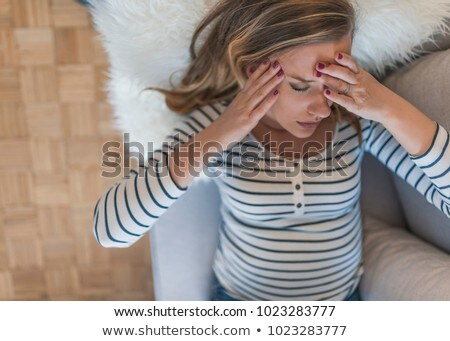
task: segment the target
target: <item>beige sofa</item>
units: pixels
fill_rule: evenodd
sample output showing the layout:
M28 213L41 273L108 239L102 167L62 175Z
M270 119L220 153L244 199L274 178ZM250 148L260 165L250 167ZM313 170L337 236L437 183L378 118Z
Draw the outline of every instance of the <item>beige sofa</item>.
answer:
M373 300L450 300L450 220L441 212L431 205L408 184L393 174L383 175L383 186L390 182L390 186L395 189L398 201L394 203L390 201L381 202L380 192L382 188L378 187L382 180L369 179L373 174L373 168L366 175L366 192L361 196L366 214L364 252L366 270L360 287L363 299ZM450 36L440 38L442 51L436 51L422 57L413 64L401 68L384 79L384 84L418 107L431 118L450 130Z

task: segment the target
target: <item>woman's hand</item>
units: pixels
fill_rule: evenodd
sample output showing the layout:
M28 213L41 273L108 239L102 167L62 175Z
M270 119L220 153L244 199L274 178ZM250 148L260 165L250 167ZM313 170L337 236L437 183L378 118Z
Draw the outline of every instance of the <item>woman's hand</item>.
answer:
M329 88L323 91L326 97L351 112L366 119L381 122L386 118L392 107L403 100L402 98L380 83L370 74L358 66L354 59L348 54L342 52L336 54L335 59L338 64L331 64L323 62L319 62L316 66L315 77Z
M212 125L217 126L222 130L228 132L229 139L236 143L243 139L258 123L266 114L275 103L279 97L279 92L278 88L285 76L278 61L275 61L272 65L269 59L259 65L253 65L247 70L249 77L243 88L234 98L223 113L216 120Z

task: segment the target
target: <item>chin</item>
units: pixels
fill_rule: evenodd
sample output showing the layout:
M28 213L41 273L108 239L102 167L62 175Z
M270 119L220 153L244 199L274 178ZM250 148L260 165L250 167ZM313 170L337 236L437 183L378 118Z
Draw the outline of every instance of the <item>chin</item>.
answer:
M293 135L298 138L307 138L312 136L316 129L306 130L300 127L295 132L291 132L292 134Z

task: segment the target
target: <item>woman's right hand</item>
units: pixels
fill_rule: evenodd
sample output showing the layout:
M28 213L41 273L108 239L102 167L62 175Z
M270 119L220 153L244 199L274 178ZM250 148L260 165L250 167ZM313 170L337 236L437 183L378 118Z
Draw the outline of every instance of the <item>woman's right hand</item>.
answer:
M249 77L244 87L236 96L216 121L222 131L226 131L231 134L235 142L242 140L258 123L280 96L276 88L284 78L284 74L278 62L271 63L267 60L267 64L261 63Z

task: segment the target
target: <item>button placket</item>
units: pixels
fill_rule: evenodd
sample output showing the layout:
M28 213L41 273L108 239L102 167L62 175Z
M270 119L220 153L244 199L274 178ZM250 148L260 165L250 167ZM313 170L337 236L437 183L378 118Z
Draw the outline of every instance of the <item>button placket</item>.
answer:
M295 212L298 214L303 214L305 205L304 204L304 189L302 177L302 173L300 169L298 169L298 174L293 178L292 182L294 194L294 198Z

